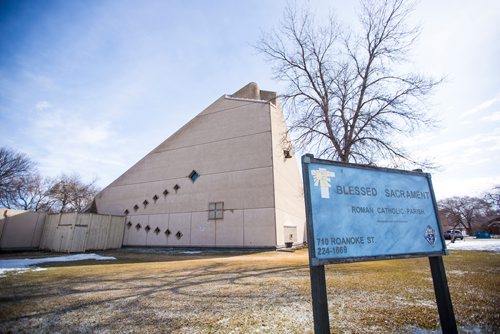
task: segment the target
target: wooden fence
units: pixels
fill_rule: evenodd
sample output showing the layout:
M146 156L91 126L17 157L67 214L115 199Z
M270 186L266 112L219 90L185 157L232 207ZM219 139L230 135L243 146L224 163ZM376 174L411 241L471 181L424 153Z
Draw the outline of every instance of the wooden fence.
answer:
M86 213L64 213L62 214L49 214L46 219L44 229L40 243L40 248L58 252L83 252L87 250L100 250L121 248L122 244L125 222L125 218L121 216L102 215Z
M46 214L21 210L15 210L0 208L0 250L16 250L37 249L39 246L46 216Z

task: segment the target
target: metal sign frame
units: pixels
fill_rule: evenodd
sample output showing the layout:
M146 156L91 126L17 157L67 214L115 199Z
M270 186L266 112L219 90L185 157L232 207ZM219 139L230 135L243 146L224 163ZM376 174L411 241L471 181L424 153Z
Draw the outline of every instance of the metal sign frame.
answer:
M364 166L352 164L348 164L319 159L315 159L313 155L307 154L302 157L302 167L304 187L304 196L306 208L307 237L309 249L309 264L311 284L312 302L315 333L326 334L330 333L327 295L325 269L326 264L367 261L398 259L421 257L428 257L429 261L442 332L446 334L458 334L451 298L449 291L442 255L447 255L447 251L438 214L435 197L432 186L430 175L425 173ZM390 255L327 259L317 259L316 254L314 236L313 221L309 174L309 164L317 163L374 170L411 175L425 176L427 178L439 234L443 247L441 251L431 252Z
M448 255L441 225L439 221L437 205L433 189L430 174L414 171L409 171L385 168L344 163L314 158L312 155L305 155L302 159L306 216L307 237L310 251L310 261L313 266L340 263L345 263L407 258L437 256ZM310 170L309 165L313 163L353 169L367 170L385 173L408 175L422 177L426 178L428 185L434 212L434 216L437 222L438 236L441 241L443 248L439 250L434 251L388 255L367 256L321 259L316 257L315 236L313 225L313 220L310 185L309 174Z

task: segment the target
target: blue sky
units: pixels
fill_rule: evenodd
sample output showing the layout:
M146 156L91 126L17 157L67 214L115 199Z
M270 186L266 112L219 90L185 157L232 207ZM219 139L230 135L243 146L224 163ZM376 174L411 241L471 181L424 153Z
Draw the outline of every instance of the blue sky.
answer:
M94 178L104 187L221 95L234 92L250 81L258 82L262 89L279 91L284 85L272 79L271 67L253 48L262 32L278 27L286 1L269 1L29 1L0 1L0 144L26 153L37 162L41 172L47 176L76 172L88 181ZM410 67L436 77L446 75L446 80L429 99L429 111L440 120L440 127L402 140L416 156L431 156L442 168L432 174L437 198L468 194L475 195L500 183L500 43L500 5L498 1L442 1L422 0L412 18L423 28L412 54ZM307 1L317 16L324 17L331 9L346 25L355 21L356 1Z

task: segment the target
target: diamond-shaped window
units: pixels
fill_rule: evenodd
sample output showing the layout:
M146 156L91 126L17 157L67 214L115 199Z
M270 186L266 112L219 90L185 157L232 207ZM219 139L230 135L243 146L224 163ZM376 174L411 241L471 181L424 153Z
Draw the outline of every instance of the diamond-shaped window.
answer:
M165 232L165 233L167 236L168 237L171 233L171 232L168 228Z
M144 200L143 203L145 209L149 203L147 200Z
M194 170L189 174L189 177L193 183L194 183L199 176L200 176L198 172Z
M177 239L181 239L183 235L179 230L175 235Z
M127 224L127 226L129 229L132 225L131 221L130 220Z
M140 208L139 207L136 203L133 208L135 212L136 211Z
M156 227L154 231L156 235L157 234L158 235L159 234L161 230L160 231L159 227Z
M156 203L159 198L158 195L155 194L152 199L153 199L154 203Z
M129 210L127 208L124 212L125 215L128 215L129 214Z
M173 187L176 192L180 189L180 186L177 184Z
M169 193L169 192L166 188L163 192L163 195L166 197Z
M138 230L142 227L140 223L137 223L135 227L136 227L137 231Z
M152 229L151 228L148 224L145 228L146 232L148 232Z

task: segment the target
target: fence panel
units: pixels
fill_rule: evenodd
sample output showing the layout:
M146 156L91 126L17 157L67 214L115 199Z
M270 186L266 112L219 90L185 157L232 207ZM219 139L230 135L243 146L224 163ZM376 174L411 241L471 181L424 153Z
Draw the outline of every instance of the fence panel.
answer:
M116 248L122 248L125 224L125 218L120 216L77 213L49 214L25 211L8 210L4 209L0 219L0 249L30 249L35 248L46 249L58 252L79 252L87 250L100 250Z
M87 235L87 227L82 225L77 225L74 227L73 234L73 238L70 247L70 252L83 252L85 251Z
M48 249L52 250L56 249L55 242L56 235L55 234L56 229L59 223L60 218L60 214L50 214L46 216L44 228L41 239L40 246L41 249ZM59 243L57 243L57 248L59 247Z
M0 218L0 249L27 249L38 248L40 244L40 239L42 231L45 214L41 213L19 210L2 209L2 215Z
M125 217L113 216L112 215L111 222L111 227L108 240L108 248L120 248L123 242L124 231L125 225Z

